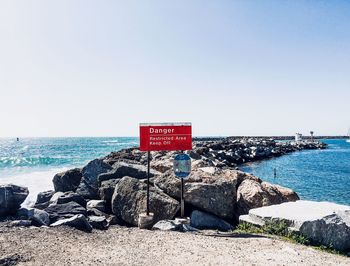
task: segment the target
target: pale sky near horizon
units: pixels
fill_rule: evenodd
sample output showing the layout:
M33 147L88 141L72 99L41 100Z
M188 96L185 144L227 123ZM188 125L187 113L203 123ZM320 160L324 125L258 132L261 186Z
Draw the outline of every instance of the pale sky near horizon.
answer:
M323 135L345 135L350 127L349 99L350 92L350 1L239 1L229 0L207 1L203 0L151 1L96 1L0 0L0 137L49 136L137 136L139 122L163 122L188 121L193 123L193 134L198 136L231 135L291 135L298 131L307 134L311 130Z

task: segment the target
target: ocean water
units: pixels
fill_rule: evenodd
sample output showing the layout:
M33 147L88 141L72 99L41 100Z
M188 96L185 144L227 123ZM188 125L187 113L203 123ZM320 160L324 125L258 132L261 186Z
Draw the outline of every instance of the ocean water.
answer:
M52 178L57 173L75 167L82 167L90 160L104 156L111 152L130 147L138 146L139 142L138 138L120 137L116 138L31 138L21 139L17 143L16 139L0 139L0 184L12 183L29 187L30 194L25 203L30 205L35 200L38 192L53 189ZM350 205L350 144L343 140L326 140L330 148L326 150L314 150L297 152L277 158L254 163L240 167L244 171L250 172L266 181L294 189L302 199L322 201L330 201ZM277 177L274 179L273 168L277 169Z
M75 167L81 167L91 160L106 155L111 152L130 147L138 146L139 142L138 138L123 137L113 138L107 138L25 138L18 141L15 139L0 139L0 184L4 184L11 183L28 187L30 192L25 204L32 204L36 199L37 192L53 189L52 178L57 173Z
M249 172L259 177L265 181L282 185L291 188L297 192L302 199L321 201L329 201L341 204L350 205L350 143L343 140L324 140L330 147L325 150L312 150L296 152L288 155L256 163L253 163L240 167L243 171ZM274 178L274 168L276 168L277 176Z

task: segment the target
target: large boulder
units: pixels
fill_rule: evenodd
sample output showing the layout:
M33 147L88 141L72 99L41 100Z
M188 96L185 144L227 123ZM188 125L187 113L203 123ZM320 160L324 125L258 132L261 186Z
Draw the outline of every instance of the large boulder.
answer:
M326 246L334 248L334 249L343 251L348 250L350 251L350 207L349 210L338 211L335 213L326 216L316 220L304 222L300 228L300 232L311 240L315 243Z
M79 204L83 207L86 207L86 200L80 195L74 192L68 191L70 192L57 192L51 197L50 202L51 203L60 204L64 204L70 202L75 202Z
M75 215L80 214L86 216L86 209L79 204L75 202L72 202L74 201L62 204L52 204L44 210L49 214L50 218L50 222L52 223L63 219L70 218Z
M106 203L110 204L116 186L120 179L109 179L111 180L102 181L100 186L99 189L99 194L100 198L106 202Z
M191 214L190 225L193 227L200 229L216 229L222 231L229 231L233 229L232 225L216 216L203 212L196 210L194 210Z
M21 220L31 220L33 225L38 226L48 226L50 223L50 219L49 215L46 211L34 208L21 208L17 211L16 216Z
M52 197L55 193L55 191L51 190L47 191L46 191L38 193L36 203L34 204L42 204L48 202Z
M83 177L76 191L77 193L81 195L86 199L99 199L98 192L98 176L111 170L112 170L112 166L111 166L107 163L106 163L101 159L95 159L87 164L82 170L82 175Z
M75 192L79 185L81 181L82 175L81 169L77 168L63 172L59 173L54 176L53 181L54 188L57 193L59 191L64 192L71 191Z
M24 187L17 186L15 185L10 184L6 185L0 185L0 216L2 216L16 213L17 210L27 197L29 193L28 188Z
M119 218L129 224L137 226L138 224L138 218L139 214L145 212L146 208L146 203L147 185L139 180L131 177L123 177L116 186L112 199L112 211ZM150 187L150 211L154 213L154 222L166 219L172 219L179 209L179 202L154 187Z
M237 171L227 169L223 170L212 167L207 167L205 168L200 168L192 171L189 177L185 182L184 198L186 203L188 203L197 208L213 214L222 218L230 220L235 218L236 190L237 178ZM154 184L161 189L167 194L176 199L180 199L181 193L181 183L180 179L176 178L173 171L169 171L162 176L154 178Z
M300 200L295 202L288 202L276 205L262 207L250 210L248 215L240 215L240 222L244 222L254 224L260 226L268 222L283 222L287 224L291 230L298 232L314 243L334 248L338 250L350 250L350 206L343 205L327 202L317 202Z
M250 179L246 179L242 181L237 190L237 211L239 215L247 214L250 209L266 206L278 204L285 202L299 200L297 193L290 189L277 185L271 184L267 182L262 182L258 180Z
M147 178L147 167L143 165L134 163L127 163L122 161L120 162L116 162L113 166L114 169L106 173L103 173L98 176L98 180L99 184L104 181L112 179L119 179L125 176L133 177L134 178L139 179L143 179ZM150 177L152 177L158 174L160 174L152 169L150 171Z
M50 225L51 227L62 226L64 225L67 226L73 227L77 229L81 230L85 232L91 232L93 228L92 227L89 223L85 216L81 214L77 214L69 218L56 221L56 222Z

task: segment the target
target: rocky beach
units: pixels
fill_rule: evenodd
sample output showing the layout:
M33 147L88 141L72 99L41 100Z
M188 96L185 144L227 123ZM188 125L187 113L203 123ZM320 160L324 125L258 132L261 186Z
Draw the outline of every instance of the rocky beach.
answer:
M260 226L269 221L286 221L285 217L278 217L261 214L260 209L288 204L292 206L301 202L297 193L288 188L266 182L255 176L238 170L240 165L249 162L264 160L307 149L326 149L328 145L315 141L283 142L272 139L246 138L226 138L215 140L198 140L194 142L193 150L187 152L192 161L192 171L185 183L185 215L191 218L189 223L178 222L180 206L180 180L172 173L173 159L177 152L151 152L150 209L153 214L153 222L147 227L153 231L137 229L140 214L146 210L147 166L147 154L136 148L124 149L91 161L82 168L76 168L54 175L53 180L54 190L39 192L35 206L21 206L29 192L27 188L10 184L0 186L0 214L1 218L0 265L14 265L18 263L32 265L42 265L47 254L69 249L69 245L83 245L85 253L93 252L93 247L88 242L100 243L104 239L117 243L119 252L108 249L95 257L88 254L86 264L104 265L129 264L131 259L125 252L130 248L134 253L140 239L148 239L149 245L145 244L140 250L135 261L148 261L145 254L154 246L151 252L167 252L167 248L159 246L158 242L170 243L174 241L182 241L188 248L188 258L172 257L167 260L158 257L156 264L196 263L201 264L222 264L227 260L215 261L214 257L222 245L228 250L226 255L228 263L241 250L242 265L248 263L263 265L269 261L273 264L294 264L319 261L342 264L350 263L347 258L324 253L269 237L233 235L218 235L219 230L228 234L240 223L248 223ZM314 211L313 217L307 217L299 224L298 218L287 220L289 228L309 239L311 243L331 247L343 252L349 251L350 227L350 208L335 204L328 208L328 212L317 212L321 205L316 203L305 205L305 212ZM85 261L78 255L63 258L59 255L54 255L56 263L73 264ZM249 259L249 250L261 255ZM181 250L180 246L175 246L172 255ZM285 257L281 256L284 249L291 253ZM55 238L59 241L58 245L49 244ZM45 235L46 242L42 243L38 240ZM210 237L206 234L207 230L214 230ZM24 247L27 242L27 247L15 250L17 245ZM201 247L212 252L200 251ZM38 253L38 249L46 251ZM192 248L190 242L194 242Z

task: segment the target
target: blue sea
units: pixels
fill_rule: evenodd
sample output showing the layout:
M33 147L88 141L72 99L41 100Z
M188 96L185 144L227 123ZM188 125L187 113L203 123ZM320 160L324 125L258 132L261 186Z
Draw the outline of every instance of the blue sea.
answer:
M297 152L261 162L251 163L239 168L244 171L249 172L257 176L266 181L288 187L296 191L301 199L320 201L329 201L347 205L350 205L350 143L343 140L323 140L330 146L325 150L310 150ZM276 168L276 179L274 176L274 168Z
M24 138L17 141L14 139L0 139L0 184L10 183L27 186L29 188L30 194L25 203L30 204L35 201L37 193L43 191L53 189L52 179L56 173L75 167L81 167L91 160L109 154L110 152L139 145L139 138L125 137L110 137L106 138Z
M111 152L130 147L138 146L139 142L138 138L120 137L110 138L27 138L16 141L16 139L0 139L0 184L12 183L27 186L31 192L26 203L30 204L34 201L38 192L53 189L52 179L55 174L73 167L81 167L91 160L106 155ZM242 170L252 173L266 181L279 184L294 189L302 199L329 201L350 205L350 144L343 140L326 140L330 148L326 150L314 150L297 152L277 158L249 164L241 167ZM275 167L277 171L277 178L273 173Z

